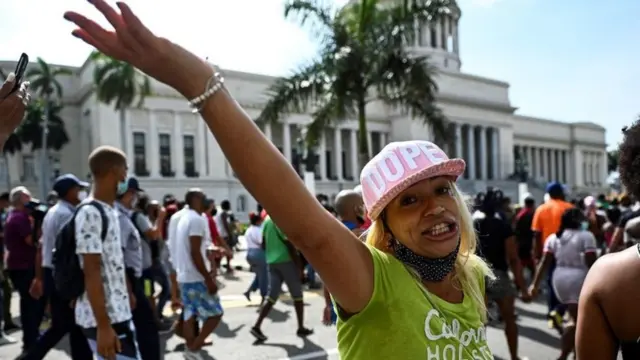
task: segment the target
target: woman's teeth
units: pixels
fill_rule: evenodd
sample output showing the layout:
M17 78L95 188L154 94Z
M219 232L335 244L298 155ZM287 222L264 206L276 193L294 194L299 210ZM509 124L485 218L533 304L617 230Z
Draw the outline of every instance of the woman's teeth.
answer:
M432 227L428 232L430 235L435 236L445 233L449 232L451 229L451 225L446 223L441 223Z

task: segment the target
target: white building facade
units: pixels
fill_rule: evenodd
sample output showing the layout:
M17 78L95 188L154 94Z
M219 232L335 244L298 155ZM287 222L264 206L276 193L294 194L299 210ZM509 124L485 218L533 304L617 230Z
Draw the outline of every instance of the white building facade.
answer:
M449 155L464 158L467 163L466 173L459 183L463 190L470 193L482 191L489 185L502 187L509 196L516 196L517 182L513 177L518 161L527 163L532 191L540 193L547 181L562 181L572 193L601 192L606 187L607 169L605 128L591 123L565 123L513 114L516 109L509 101L509 83L461 73L458 43L458 13L435 24L417 27L417 36L413 49L416 53L428 54L438 68L439 104L451 123L453 138L446 150ZM127 150L131 171L150 195L157 199L170 192L180 198L187 188L200 187L218 202L227 198L241 218L256 208L256 202L235 177L215 139L197 115L192 114L186 101L165 85L153 82L153 96L148 97L140 108L129 109L126 114ZM82 177L88 176L87 155L98 145L122 146L119 116L113 108L98 101L93 92L93 65L87 61L81 68L69 68L75 74L62 79L65 105L62 113L71 142L58 153L51 154L56 172L72 172ZM358 164L357 147L358 129L356 119L346 119L333 128L326 129L318 147L319 163L316 170L316 192L332 196L342 189L355 187L362 163ZM374 155L386 144L392 141L432 139L428 129L419 121L391 111L377 104L371 104L367 110L370 155ZM257 118L266 99L265 91L274 77L234 71L223 71L227 88L253 119ZM39 155L26 149L21 153L5 155L0 164L0 183L8 187L22 183L36 190L39 173ZM291 162L295 157L300 128L311 121L309 114L292 114L274 124L257 124ZM0 67L9 71L15 67L14 62L0 62Z

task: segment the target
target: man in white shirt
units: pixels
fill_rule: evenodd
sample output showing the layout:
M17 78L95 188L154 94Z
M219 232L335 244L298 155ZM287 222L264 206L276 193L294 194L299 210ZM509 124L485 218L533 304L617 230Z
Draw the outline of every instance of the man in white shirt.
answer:
M91 348L98 357L108 359L136 360L140 358L135 338L131 308L135 301L127 286L120 228L117 211L113 208L117 195L127 191L127 162L125 154L119 149L108 146L102 146L95 149L88 158L93 180L93 187L91 196L81 204L74 218L76 249L84 276L85 291L75 302L75 321L83 330ZM104 239L102 235L103 223L108 222Z
M183 305L184 335L188 350L192 353L199 351L205 343L207 337L215 330L221 319L223 312L217 292L217 288L215 280L210 274L211 265L207 257L207 250L210 244L208 224L202 213L205 209L206 198L203 192L199 189L190 189L186 195L186 203L188 207L178 221L174 238L170 241L170 248L173 265L175 267ZM202 320L203 324L198 335L194 334L195 322Z

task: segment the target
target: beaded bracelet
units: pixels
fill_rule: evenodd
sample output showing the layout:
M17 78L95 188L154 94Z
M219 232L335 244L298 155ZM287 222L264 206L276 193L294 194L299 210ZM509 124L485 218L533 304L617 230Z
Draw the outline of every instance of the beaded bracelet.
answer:
M198 113L202 110L205 101L216 93L223 88L224 84L224 77L217 71L208 81L206 85L204 93L190 100L189 99L189 104L192 109L192 113Z

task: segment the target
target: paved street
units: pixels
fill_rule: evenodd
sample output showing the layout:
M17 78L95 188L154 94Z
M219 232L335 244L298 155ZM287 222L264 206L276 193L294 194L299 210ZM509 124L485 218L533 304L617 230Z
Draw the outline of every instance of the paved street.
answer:
M236 359L313 360L338 360L334 328L323 326L320 321L324 302L319 292L306 292L305 296L307 304L305 316L307 325L315 330L315 334L304 340L295 336L296 324L294 310L287 299L277 305L269 320L265 321L263 331L270 338L265 344L255 345L249 330L256 318L257 303L248 303L242 294L252 279L252 274L245 271L236 271L236 277L219 277L223 285L220 291L225 311L223 321L212 338L213 344L207 347L205 359L226 360ZM521 355L533 360L557 359L559 340L558 335L548 329L544 317L544 305L536 303L531 304L518 304ZM504 334L501 328L491 327L486 331L489 343L497 359L509 360ZM181 346L182 340L173 336L166 341L166 360L182 359ZM0 347L0 360L13 359L19 354L20 344ZM46 359L55 360L69 359L65 342L49 353ZM12 304L14 316L18 314L18 299L14 294L14 300ZM10 334L20 339L20 332ZM239 259L238 266L244 265Z

